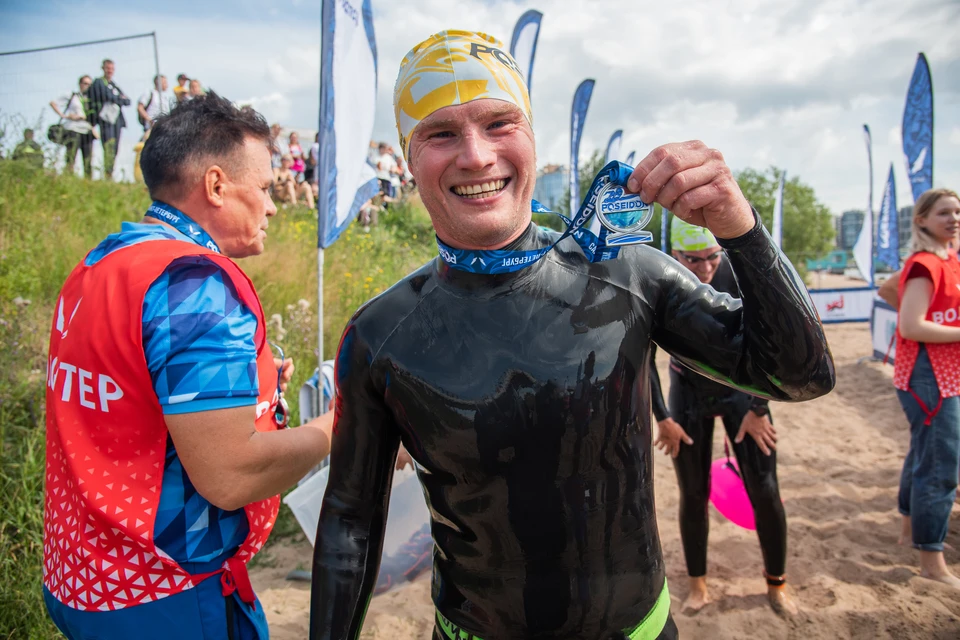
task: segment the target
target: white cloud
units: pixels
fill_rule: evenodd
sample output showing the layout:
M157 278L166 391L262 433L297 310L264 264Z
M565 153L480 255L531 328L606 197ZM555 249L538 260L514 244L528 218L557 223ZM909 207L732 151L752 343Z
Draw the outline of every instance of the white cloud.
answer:
M931 64L935 89L936 184L960 187L960 54L954 33L960 21L960 4L952 0L694 0L663 2L557 0L537 6L544 14L533 77L532 97L539 162L568 162L570 103L577 84L588 76L597 81L584 131L582 155L604 146L612 130L624 129L623 154L636 149L639 158L664 141L699 138L721 150L732 168L779 166L813 187L820 199L836 213L865 205L868 191L866 153L861 133L864 122L874 130L875 192L879 192L888 164L893 162L901 193L908 192L898 135L906 90L918 51L925 51ZM315 126L319 102L319 1L305 0L301 5L262 3L248 13L273 11L279 19L251 20L225 3L217 20L139 11L111 12L111 30L119 34L157 30L162 68L171 77L184 70L228 97L249 96L269 120L305 130ZM534 3L490 0L373 0L378 51L379 84L375 138L395 142L392 89L400 59L416 43L435 32L453 27L486 31L508 42L517 17ZM44 44L57 33L73 34L91 5L66 6L34 25ZM138 95L141 87L123 87Z

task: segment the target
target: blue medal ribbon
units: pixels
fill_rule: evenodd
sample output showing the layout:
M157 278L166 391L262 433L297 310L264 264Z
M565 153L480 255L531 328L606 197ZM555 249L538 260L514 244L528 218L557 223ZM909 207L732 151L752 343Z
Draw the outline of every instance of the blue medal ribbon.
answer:
M452 268L475 273L494 274L511 273L530 266L538 261L568 236L573 236L591 263L617 258L620 246L607 246L609 231L601 225L598 236L584 226L595 214L601 191L610 183L625 185L634 168L620 162L615 161L606 165L597 175L582 202L576 216L572 219L550 210L534 199L531 203L532 213L551 213L560 217L567 223L567 230L550 246L533 250L473 250L452 248L436 237L441 259ZM639 239L634 242L648 241Z
M217 253L221 253L219 247L204 229L185 213L161 201L153 201L144 215L161 221L173 227L199 245L207 248Z

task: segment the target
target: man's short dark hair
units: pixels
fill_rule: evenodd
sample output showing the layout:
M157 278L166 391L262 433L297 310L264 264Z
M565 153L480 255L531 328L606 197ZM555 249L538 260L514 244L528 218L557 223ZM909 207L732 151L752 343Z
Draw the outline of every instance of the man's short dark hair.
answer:
M188 171L192 163L206 159L222 164L230 165L234 155L242 148L247 137L252 137L270 147L270 130L264 118L249 106L239 108L212 91L176 107L169 114L160 116L155 122L141 152L140 167L151 197L158 198L163 194L179 194L189 177Z
M107 64L107 63L114 64L114 61L110 59L104 59L101 66L103 66Z

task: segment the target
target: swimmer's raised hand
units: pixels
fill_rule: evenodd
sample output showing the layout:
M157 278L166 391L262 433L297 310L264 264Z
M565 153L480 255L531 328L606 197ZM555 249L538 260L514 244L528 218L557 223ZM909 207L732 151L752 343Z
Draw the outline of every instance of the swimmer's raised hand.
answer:
M742 236L754 228L755 219L750 207L719 150L708 148L701 140L662 145L650 152L636 167L628 181L628 190L638 193L645 203L657 202L686 222L708 228L718 238L726 239Z

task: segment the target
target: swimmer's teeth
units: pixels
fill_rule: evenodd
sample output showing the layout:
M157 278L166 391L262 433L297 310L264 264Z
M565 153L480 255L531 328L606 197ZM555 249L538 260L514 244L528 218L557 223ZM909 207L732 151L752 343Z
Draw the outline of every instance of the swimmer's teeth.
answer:
M453 189L456 194L461 196L470 198L479 197L484 197L490 195L503 189L507 181L502 179L477 185L458 186Z

